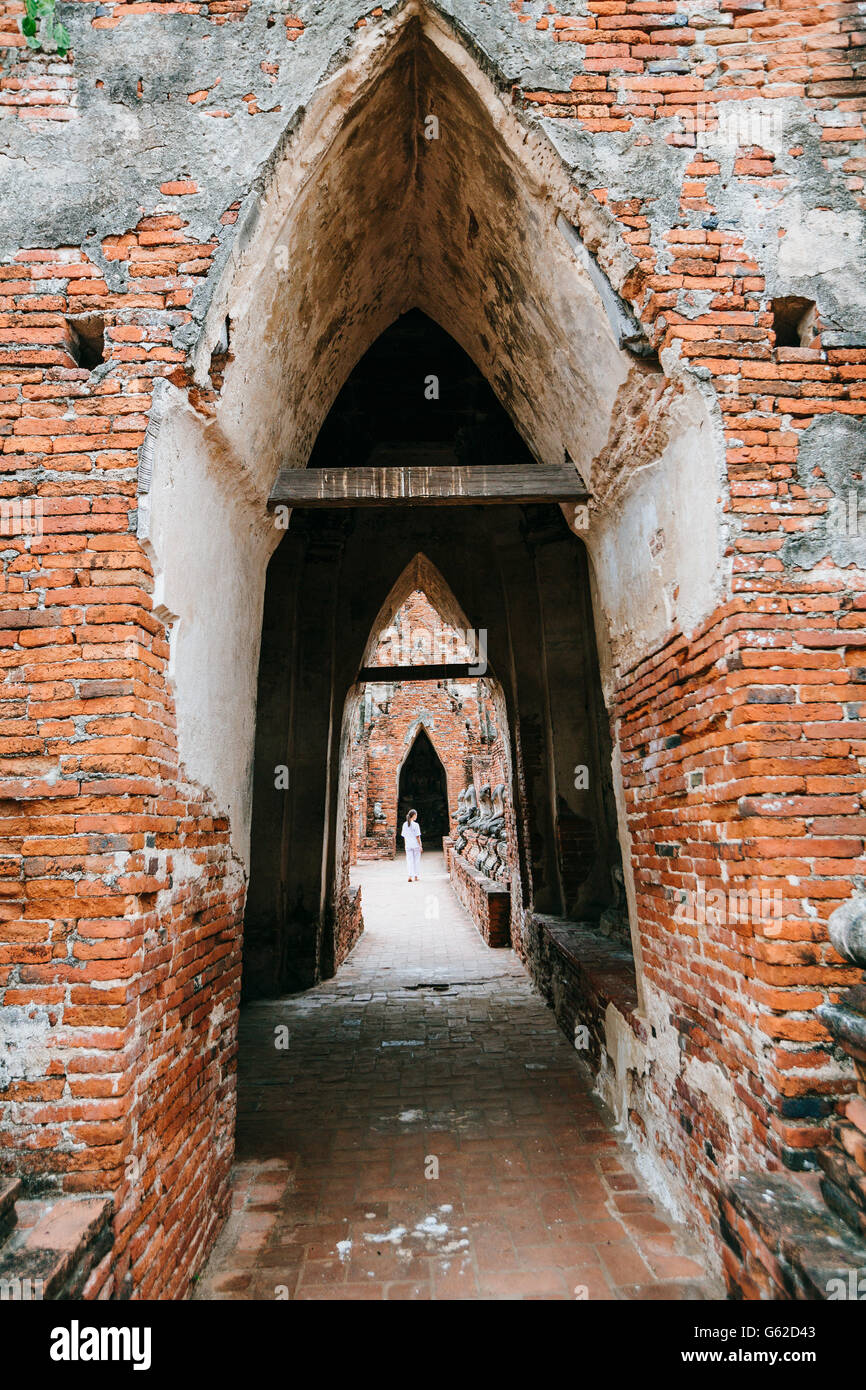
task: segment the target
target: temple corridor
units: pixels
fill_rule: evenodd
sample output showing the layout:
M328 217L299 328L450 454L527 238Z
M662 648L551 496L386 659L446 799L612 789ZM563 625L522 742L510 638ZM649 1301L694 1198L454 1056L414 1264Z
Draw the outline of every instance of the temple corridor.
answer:
M590 1087L589 1073L561 1033L512 950L487 948L452 891L441 854L424 853L420 883L406 883L403 858L359 864L352 879L361 885L366 931L335 978L301 994L249 1005L242 1011L239 1059L239 1112L232 1212L194 1294L204 1299L702 1299L722 1296L688 1235L655 1203Z

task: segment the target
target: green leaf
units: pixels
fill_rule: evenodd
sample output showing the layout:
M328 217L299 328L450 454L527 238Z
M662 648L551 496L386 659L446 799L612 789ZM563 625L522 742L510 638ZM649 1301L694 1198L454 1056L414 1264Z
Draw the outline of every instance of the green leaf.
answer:
M27 44L30 48L35 49L39 48L39 39L30 35L27 35L26 38Z
M37 26L36 24L36 20L27 15L22 21L22 33L28 37L35 35Z
M38 16L39 12L38 7L38 0L25 0L25 8L28 19L34 22Z
M70 38L67 28L61 23L56 23L54 30L54 38L58 45L58 52L59 56L64 57L69 50L70 42Z

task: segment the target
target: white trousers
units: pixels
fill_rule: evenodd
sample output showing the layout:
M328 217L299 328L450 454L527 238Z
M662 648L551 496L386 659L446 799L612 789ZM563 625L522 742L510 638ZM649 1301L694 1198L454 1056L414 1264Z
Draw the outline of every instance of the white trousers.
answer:
M419 873L421 853L419 849L407 847L406 853L409 877L417 877Z

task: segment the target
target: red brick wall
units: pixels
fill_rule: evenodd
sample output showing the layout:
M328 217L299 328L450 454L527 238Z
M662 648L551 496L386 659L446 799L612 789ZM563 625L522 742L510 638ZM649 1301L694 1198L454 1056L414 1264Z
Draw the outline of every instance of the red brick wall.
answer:
M334 957L334 968L339 968L358 941L364 929L362 891L358 886L340 894L337 906Z
M472 689L461 682L460 699L466 702L459 709L446 690L434 683L406 681L392 687L388 713L377 718L366 739L355 746L355 756L366 772L366 805L358 815L359 848L373 828L373 804L378 800L387 819L380 832L382 849L393 854L395 845L399 769L412 747L423 711L422 725L446 771L449 813L453 813L458 796L466 782L466 761L475 740L465 729L465 720L472 720L477 738L477 702Z
M814 1007L855 976L827 942L825 921L863 871L866 828L859 763L866 749L859 709L866 693L866 581L862 571L829 566L821 575L787 566L780 554L786 540L806 531L827 507L828 491L818 476L804 486L796 467L802 431L828 411L861 418L866 412L866 348L825 345L819 318L808 347L777 347L762 267L746 252L743 235L727 216L721 166L699 147L702 136L747 96L802 98L808 117L821 127L825 169L837 169L862 207L864 161L862 27L853 4L817 4L791 10L722 1L716 28L701 20L699 39L718 51L716 64L691 58L696 29L678 24L678 4L620 6L589 0L586 16L518 14L556 42L587 45L568 90L523 93L526 105L593 131L634 131L637 120L693 111L682 133L663 137L695 151L682 183L679 209L662 256L650 240L649 206L640 197L613 201L603 186L594 195L614 214L637 261L628 294L659 350L671 347L708 374L719 400L726 435L734 594L689 642L675 633L661 650L620 676L616 705L637 887L644 979L666 996L687 1056L715 1063L729 1076L750 1120L733 1155L729 1131L705 1095L678 1081L675 1096L656 1095L673 1121L658 1147L673 1172L699 1177L690 1186L703 1223L713 1225L713 1200L728 1161L742 1170L802 1165L810 1148L824 1143L840 1076ZM784 915L771 936L756 924L726 924L704 936L674 921L677 893L705 889L780 889ZM790 189L798 175L778 171L775 155L749 140L737 152L733 178L744 188ZM680 291L707 292L707 309L687 319L675 309ZM681 62L682 73L651 73L650 62ZM689 774L702 772L702 790L685 801ZM794 167L805 151L791 144Z
M585 15L559 14L554 4L535 24L555 42L585 45L584 57L567 90L523 92L525 102L541 107L547 116L576 118L585 129L631 131L638 119L665 116L678 109L695 109L694 124L673 142L694 146L694 133L730 116L730 105L750 97L773 99L798 98L822 129L829 159L841 159L850 189L862 193L866 135L862 119L862 22L855 4L832 0L791 8L760 4L750 0L724 0L691 19L675 0L666 0L650 9L640 0L626 0L613 8L606 0L588 0ZM703 206L705 191L699 180L712 171L699 159L687 172L683 192L688 207ZM744 148L734 173L747 177L772 175L765 156ZM627 237L634 247L644 244L639 216ZM520 23L532 23L524 3L514 4ZM828 113L850 112L850 121L838 125ZM651 64L666 63L668 71L653 71ZM695 52L697 42L713 56Z
M28 1069L3 1094L11 1104L0 1130L4 1166L69 1191L112 1191L117 1208L114 1289L182 1297L225 1213L235 1114L234 1067L244 881L229 845L228 825L178 767L164 626L152 613L152 569L135 536L137 450L143 441L153 379L185 361L170 339L215 248L186 238L181 215L158 215L103 243L103 254L126 265L125 292L111 295L99 269L79 249L24 250L0 270L3 343L0 353L0 391L4 468L0 497L41 498L43 534L4 538L3 620L0 624L4 761L0 823L4 842L0 984L4 1009L19 1009L24 1035L41 1037L51 1025L43 1071ZM109 375L97 382L70 357L65 314L104 312ZM21 75L45 68L31 58Z

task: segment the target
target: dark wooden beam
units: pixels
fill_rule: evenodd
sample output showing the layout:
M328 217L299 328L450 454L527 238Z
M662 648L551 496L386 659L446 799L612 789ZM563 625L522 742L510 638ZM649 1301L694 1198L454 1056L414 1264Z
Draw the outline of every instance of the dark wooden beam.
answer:
M281 470L268 501L268 506L314 507L420 505L488 505L500 503L583 502L589 497L574 466L514 465L371 467L324 468L320 469L285 468Z
M480 679L482 675L491 675L487 665L484 672L472 671L469 663L463 664L375 666L360 668L356 681L360 683L373 682L430 681L465 679ZM481 663L471 663L477 667Z

